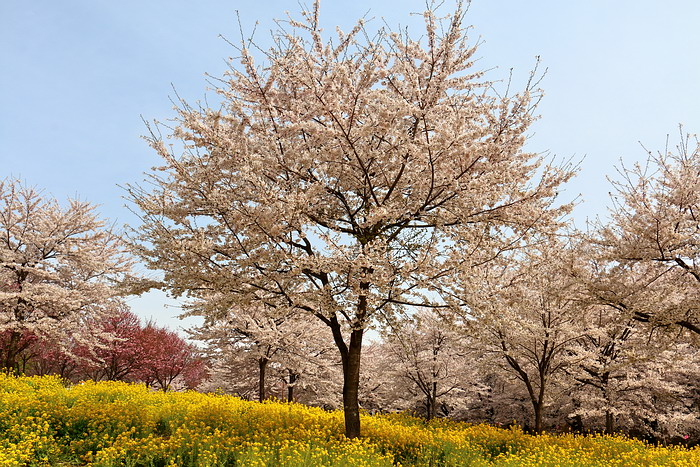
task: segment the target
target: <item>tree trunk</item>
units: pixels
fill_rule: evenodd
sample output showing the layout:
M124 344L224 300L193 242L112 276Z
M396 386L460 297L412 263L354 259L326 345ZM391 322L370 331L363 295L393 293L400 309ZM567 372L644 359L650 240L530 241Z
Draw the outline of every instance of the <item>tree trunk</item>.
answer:
M437 383L433 381L432 386L432 392L428 394L427 399L427 407L426 420L430 420L436 417L436 410L437 396L436 398L437 390Z
M528 374L524 371L516 360L506 352L508 349L505 341L501 341L501 346L505 354L504 356L509 365L516 371L520 378L525 384L533 407L535 422L534 432L537 434L541 433L542 429L542 419L546 382L546 376L543 368L539 367L539 378L540 384L537 393L531 382Z
M543 404L541 400L539 401L533 401L533 406L535 419L534 424L534 432L539 435L542 431L542 420Z
M614 428L614 416L610 411L606 411L605 416L605 433L608 434L613 434Z
M295 383L297 379L297 375L291 370L287 370L289 371L289 383L287 386L287 402L293 402L294 400L294 389Z
M343 359L343 401L345 425L345 433L347 438L356 438L360 436L359 392L360 365L363 330L353 330L351 336L346 358Z
M17 357L21 349L19 347L22 334L16 331L12 331L8 340L4 357L2 362L3 370L8 373L11 373L19 370L17 363Z
M269 361L266 357L261 357L258 362L259 364L259 379L258 394L258 398L260 402L264 401L266 398L265 385L265 381L266 367Z
M602 380L603 394L606 402L606 406L610 407L611 403L611 397L609 391L610 371L603 373ZM605 414L605 434L612 434L614 429L614 416L612 412L608 409L606 409Z
M331 329L335 343L341 356L343 372L343 405L346 437L351 439L360 437L359 389L360 368L363 332L363 327L355 328L351 331L349 345L344 341L340 324L336 316L333 316L325 321ZM357 322L363 325L367 310L367 295L361 294L358 300L356 315ZM360 282L360 288L363 292L369 290L369 282ZM373 273L372 269L364 272Z
M573 419L571 424L570 425L572 430L577 433L583 433L584 431L584 426L583 419L581 415L575 415Z

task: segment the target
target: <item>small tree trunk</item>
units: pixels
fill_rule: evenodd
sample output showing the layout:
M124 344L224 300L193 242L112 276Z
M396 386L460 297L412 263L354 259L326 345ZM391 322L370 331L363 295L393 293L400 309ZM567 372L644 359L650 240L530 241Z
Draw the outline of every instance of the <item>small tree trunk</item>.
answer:
M293 402L294 398L294 389L295 383L297 379L297 375L291 370L288 370L289 374L289 383L287 386L287 402Z
M266 367L269 361L266 357L261 357L258 362L259 364L259 381L258 394L258 398L260 402L264 401L266 398L265 383Z
M430 420L436 417L437 404L437 400L436 396L437 392L437 383L433 381L432 385L431 390L427 396L426 405L426 419Z
M604 390L603 391L604 396L607 406L610 407L611 403L611 397L609 393L609 386L610 372L605 372L602 376L602 381ZM612 434L614 429L614 416L610 410L606 408L605 417L605 434Z
M573 421L571 425L573 431L579 433L583 433L584 431L584 426L583 419L581 415L576 415L573 419Z
M614 428L614 416L610 411L606 411L605 416L605 433L608 434L613 434Z
M159 379L158 382L161 388L161 389L164 393L168 391L170 386L170 382L172 382L172 380L169 382L167 378L162 378L164 379Z

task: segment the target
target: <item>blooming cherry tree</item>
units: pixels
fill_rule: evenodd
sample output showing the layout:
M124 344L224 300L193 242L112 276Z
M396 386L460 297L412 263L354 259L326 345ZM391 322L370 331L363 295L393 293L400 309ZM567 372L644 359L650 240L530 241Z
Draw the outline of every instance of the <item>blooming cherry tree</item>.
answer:
M398 321L385 329L382 334L383 340L380 350L384 356L381 373L391 375L393 382L395 399L401 398L408 402L416 402L416 398L423 403L426 418L431 419L436 416L440 405L464 404L469 398L469 391L475 386L474 375L472 371L474 355L470 355L466 348L464 335L460 334L454 325L430 312L423 311L418 313L410 319ZM412 407L403 406L404 410Z
M309 321L294 314L283 316L272 313L257 305L251 305L245 309L238 308L220 294L187 306L187 315L200 314L199 305L206 306L211 309L216 301L219 308L226 311L208 315L202 325L190 331L191 337L206 343L210 357L218 370L237 380L234 384L229 383L224 385L239 394L246 394L249 378L242 369L249 366L249 360L255 360L257 367L257 384L258 400L262 401L267 398L267 375L271 365L276 374L275 378L284 380L289 401L294 400L294 389L298 386L317 385L320 375L328 376L328 356L331 344L322 337L329 330L319 322ZM320 339L308 339L309 333L318 335Z
M644 296L627 294L631 300L618 300L617 304L637 319L655 324L674 324L700 335L700 321L698 297L700 282L700 221L697 216L700 211L700 143L686 134L677 148L654 155L650 153L646 166L637 165L621 169L622 181L615 182L616 191L613 195L614 204L609 224L599 226L599 236L595 241L601 249L601 257L614 264L619 273L618 282L627 283L644 281L643 287L635 287ZM614 276L607 284L615 286Z
M263 66L255 63L256 48L245 39L218 91L223 101L219 108L198 108L182 103L172 137L180 144L170 147L154 128L150 141L165 163L152 174L147 188L130 186L130 197L142 214L138 251L151 268L164 270L163 288L195 300L216 292L230 296L241 308L258 303L274 315L300 314L325 324L339 353L343 371L343 403L347 437L360 436L358 394L363 337L368 326L393 313L397 306L448 306L431 293L460 268L471 252L507 248L537 229L549 229L568 207L551 208L559 187L573 175L569 167L546 165L543 156L522 151L539 95L532 81L520 95L498 94L482 72L473 69L475 47L467 41L463 6L440 20L434 8L424 12L425 32L416 40L406 32L380 31L372 35L361 20L348 34L339 30L333 39L325 39L319 21L319 2L273 34L275 46L263 53Z
M257 365L257 384L258 400L263 402L267 397L267 389L266 379L269 363L281 352L285 345L281 328L286 318L265 312L264 308L257 307L253 305L246 310L235 309L225 295L217 294L206 300L201 299L188 307L187 315L193 315L202 314L206 316L205 322L200 326L190 331L191 337L206 343L211 359L217 361L218 365L229 365L233 364L232 360L239 360L241 356L232 354L246 354L246 360L253 358ZM215 314L206 314L199 310L200 306L206 306L210 309L214 308L214 303L218 303L217 308L223 310ZM236 365L242 364L238 361Z
M3 350L2 366L6 369L16 368L18 355L22 350L25 335L30 335L62 345L62 343L91 344L100 336L98 323L119 309L120 282L130 270L131 263L120 240L94 212L94 207L86 202L71 199L64 208L57 201L44 197L38 190L26 186L16 179L0 180L0 330L7 338Z
M455 295L464 300L468 310L463 322L464 328L484 351L484 355L515 376L526 387L533 411L533 429L539 433L544 427L544 409L551 398L553 382L571 362L569 358L577 342L586 335L584 313L586 304L580 300L579 283L568 272L567 265L575 260L575 253L567 249L565 244L555 239L545 239L525 252L465 270L463 280L456 287Z
M149 386L156 387L165 392L172 388L173 383L177 380L182 380L183 385L191 389L197 386L206 377L206 367L198 349L194 345L187 342L174 331L159 327L152 323L148 323L140 331L137 337L139 349L141 353L141 360L136 372L138 379Z
M692 384L685 375L696 368L697 349L677 341L676 336L668 329L649 334L647 327L621 314L620 322L610 322L609 314L595 306L588 314L598 319L598 323L592 323L585 339L579 342L580 348L575 349L576 361L569 369L578 384L570 392L576 405L571 415L578 415L592 427L603 426L606 433L611 434L623 427L628 432L665 437L685 433L698 423L698 415L693 408Z

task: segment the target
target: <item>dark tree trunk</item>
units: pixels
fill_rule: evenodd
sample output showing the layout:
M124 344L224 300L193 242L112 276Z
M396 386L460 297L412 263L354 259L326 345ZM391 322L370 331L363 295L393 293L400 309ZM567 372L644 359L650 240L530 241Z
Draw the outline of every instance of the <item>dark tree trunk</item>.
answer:
M2 363L3 371L10 373L19 370L17 358L21 350L20 347L20 341L22 337L22 334L16 331L12 331L8 340L4 356Z
M570 424L573 431L579 433L583 433L584 431L584 426L583 419L581 415L576 415L573 419L571 424Z
M298 376L292 370L288 370L289 372L289 382L287 386L287 402L293 402L294 400L294 389L296 381Z
M269 361L266 357L262 357L258 359L259 367L259 377L258 394L258 398L260 402L264 401L266 398L265 383L266 367Z
M360 364L363 332L362 328L351 331L349 347L345 342L342 336L340 325L336 317L332 317L328 322L333 334L334 340L341 356L343 375L343 403L345 427L345 435L349 438L356 438L360 436L359 400L358 398L359 390Z
M520 378L525 384L533 407L534 417L534 433L541 434L543 422L543 411L546 380L544 372L541 368L539 376L540 384L538 391L536 391L531 382L528 374L522 369L517 361L511 356L506 353L505 357L510 366L517 372ZM507 351L506 343L502 340L501 344L504 351Z
M541 400L539 401L533 401L534 417L535 415L534 426L534 432L539 435L542 431L542 424L543 404Z
M363 330L353 330L351 334L350 344L348 348L347 356L343 362L343 374L344 378L343 391L343 401L346 437L351 438L356 438L360 436L359 391L361 348L362 344Z
M435 418L437 409L437 383L433 381L432 385L431 390L427 396L427 407L426 419L429 420Z
M602 374L601 381L603 390L603 394L607 405L609 407L611 403L611 398L609 392L610 373L609 371ZM605 434L612 434L614 429L614 416L610 410L606 410L605 415Z
M331 329L335 343L341 356L343 372L343 403L345 427L345 434L347 438L359 438L361 431L359 405L359 389L361 356L363 333L363 327L355 328L351 331L349 345L344 341L340 324L336 315L328 319L322 319ZM363 324L367 314L367 296L362 293L359 297L355 316L358 323ZM367 291L371 285L367 282L360 282L361 291ZM371 274L372 270L368 269L363 272Z
M614 416L610 411L606 411L605 418L605 433L608 434L613 434L614 430Z

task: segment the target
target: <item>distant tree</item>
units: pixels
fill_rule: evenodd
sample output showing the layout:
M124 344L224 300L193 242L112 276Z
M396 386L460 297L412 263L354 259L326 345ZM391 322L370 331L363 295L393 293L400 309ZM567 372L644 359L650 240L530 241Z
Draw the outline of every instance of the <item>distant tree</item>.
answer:
M108 317L99 325L93 325L96 332L95 339L88 344L71 336L64 338L60 343L32 334L25 334L18 347L22 350L17 359L19 371L24 374L41 375L58 375L68 380L77 381L87 379L98 380L116 380L131 381L134 373L140 365L141 354L138 339L141 328L138 317L123 307L115 314ZM6 332L0 338L0 352L4 352L10 332Z
M210 350L210 354L215 355L218 360L231 360L229 353L245 353L249 359L255 360L257 367L257 386L258 400L263 402L267 397L267 386L266 379L268 371L268 365L283 348L281 327L285 322L286 318L282 316L275 316L267 312L258 304L252 305L244 310L236 307L229 301L227 295L218 294L205 300L199 300L187 306L187 315L206 315L205 321L202 325L190 331L191 337L204 342ZM206 306L211 309L215 302L220 311L215 314L207 314L199 311L199 307Z
M74 381L85 379L85 376L83 372L84 366L88 361L83 359L79 356L82 352L83 348L76 348L75 341L57 343L41 339L34 339L31 346L24 352L21 355L20 359L22 363L21 369L22 373L32 375L57 375L67 380Z
M126 309L122 309L117 313L107 318L102 324L103 336L95 346L81 348L78 353L81 359L82 374L96 381L103 380L114 380L129 381L134 380L142 364L144 356L142 350L141 336L142 328L139 318L132 312Z
M570 363L573 347L586 335L584 315L587 303L581 301L578 281L569 274L567 264L574 261L576 254L563 243L554 239L545 239L525 252L465 270L463 280L455 286L462 289L454 293L467 303L468 315L464 316L463 326L483 352L484 356L515 376L526 388L533 411L533 430L539 433L544 428L545 407L550 399L554 381Z
M257 352L250 347L248 343L237 341L220 348L208 345L205 349L205 357L210 370L208 378L204 381L199 389L205 392L222 392L234 395L246 400L260 400L260 367ZM267 382L270 376L274 381L277 377L274 366L272 376L266 367L265 380L265 398L272 394L277 397L281 397Z
M276 358L278 365L283 369L282 374L284 384L286 388L286 398L289 402L298 401L323 406L338 406L340 387L338 383L342 380L341 365L337 352L330 336L330 330L320 321L309 321L302 316L293 316L283 327L282 344L282 350Z
M621 167L622 180L614 182L613 205L610 222L599 226L599 235L594 241L600 249L599 256L606 261L602 284L598 284L597 293L603 300L638 320L658 325L674 324L700 335L700 217L700 143L689 135L682 136L680 145L674 150L668 149L655 155L650 152L646 165L635 164L632 168Z
M361 20L349 34L338 31L336 39L325 41L319 22L319 3L274 34L274 47L264 53L265 66L257 66L249 40L241 41L238 56L218 90L224 101L218 109L194 108L182 102L173 136L180 144L171 147L153 130L151 143L166 162L150 179L148 188L130 187L130 197L142 214L138 251L151 268L164 270L163 288L194 299L216 292L227 294L243 308L257 302L276 315L299 313L328 325L342 362L345 428L348 438L361 435L358 396L363 338L367 327L400 306L448 306L433 294L427 294L463 266L471 252L489 250L479 261L517 244L536 229L550 229L569 207L551 208L560 186L574 174L570 167L547 165L543 156L522 151L539 96L534 79L521 94L497 93L480 71L473 70L475 48L467 40L461 1L454 13L440 20L433 4L424 14L426 32L417 40L404 31L369 33ZM168 148L185 148L180 156Z
M595 313L592 309L588 316L598 318L598 323L590 321L586 337L574 351L576 364L567 368L578 383L568 391L576 403L571 415L580 416L592 429L604 428L605 432L611 434L622 429L630 432L664 438L684 433L698 423L698 416L693 409L693 386L683 374L697 366L697 350L685 344L677 342L677 335L667 330L652 333L640 323L632 320L627 316L621 315L618 322L611 322L607 312L598 306Z
M570 272L576 278L589 305L586 311L586 335L575 351L577 364L568 369L579 387L569 391L574 397L571 413L577 418L576 425L580 427L584 421L594 428L602 427L608 433L621 429L651 436L665 436L686 424L683 420L690 409L682 407L686 403L693 404L692 390L679 374L690 369L680 370L679 365L688 364L687 351L678 350L693 342L697 345L698 333L693 331L694 317L698 308L697 284L691 276L657 261L621 258L620 238L613 242L613 230L618 229L614 221L608 225L597 224L597 229L584 235L576 250L578 260ZM666 403L674 398L677 404Z
M139 351L141 355L140 363L136 373L139 380L152 387L156 387L165 392L172 388L172 384L178 379L182 380L184 386L193 389L206 377L206 367L198 349L193 345L188 343L174 331L159 327L150 322L140 330L137 337Z
M250 392L245 386L250 386L249 370L243 370L254 360L257 367L257 388L258 400L262 401L267 398L268 373L270 369L274 370L273 378L283 380L286 387L286 398L290 401L294 400L294 389L298 386L305 386L313 384L314 379L327 371L327 355L330 350L327 339L308 339L309 333L315 330L320 336L328 331L319 323L300 320L295 315L281 316L270 313L258 305L252 305L243 310L229 304L219 302L219 306L227 311L208 315L203 324L190 332L192 338L205 342L211 359L217 362L218 369L238 381L225 385L239 394L246 394ZM186 306L187 314L197 314L198 304L212 308L213 303L225 297L218 296ZM225 368L234 366L238 368Z
M13 369L21 373L26 373L28 363L35 354L36 348L37 336L29 331L22 332L18 338L17 332L13 330L6 330L0 334L0 355L1 361L5 362L9 359L15 362L10 368L4 366L4 370Z
M401 397L411 402L422 401L425 417L431 419L438 415L439 406L445 407L443 416L449 412L448 407L458 401L465 402L468 398L467 391L475 387L474 374L470 369L474 367L472 359L465 347L465 339L452 324L432 313L422 312L409 319L401 320L386 328L382 334L383 339L381 349L384 358L381 362L383 373L392 377L394 397ZM414 408L409 405L404 410Z
M25 186L18 179L0 179L0 331L5 338L0 365L7 370L18 370L18 359L27 342L26 336L34 336L38 339L52 342L60 346L64 344L93 344L101 333L95 325L117 310L120 305L118 284L130 270L131 263L119 238L94 214L94 207L86 202L71 199L64 209L55 200L45 197L35 189Z

